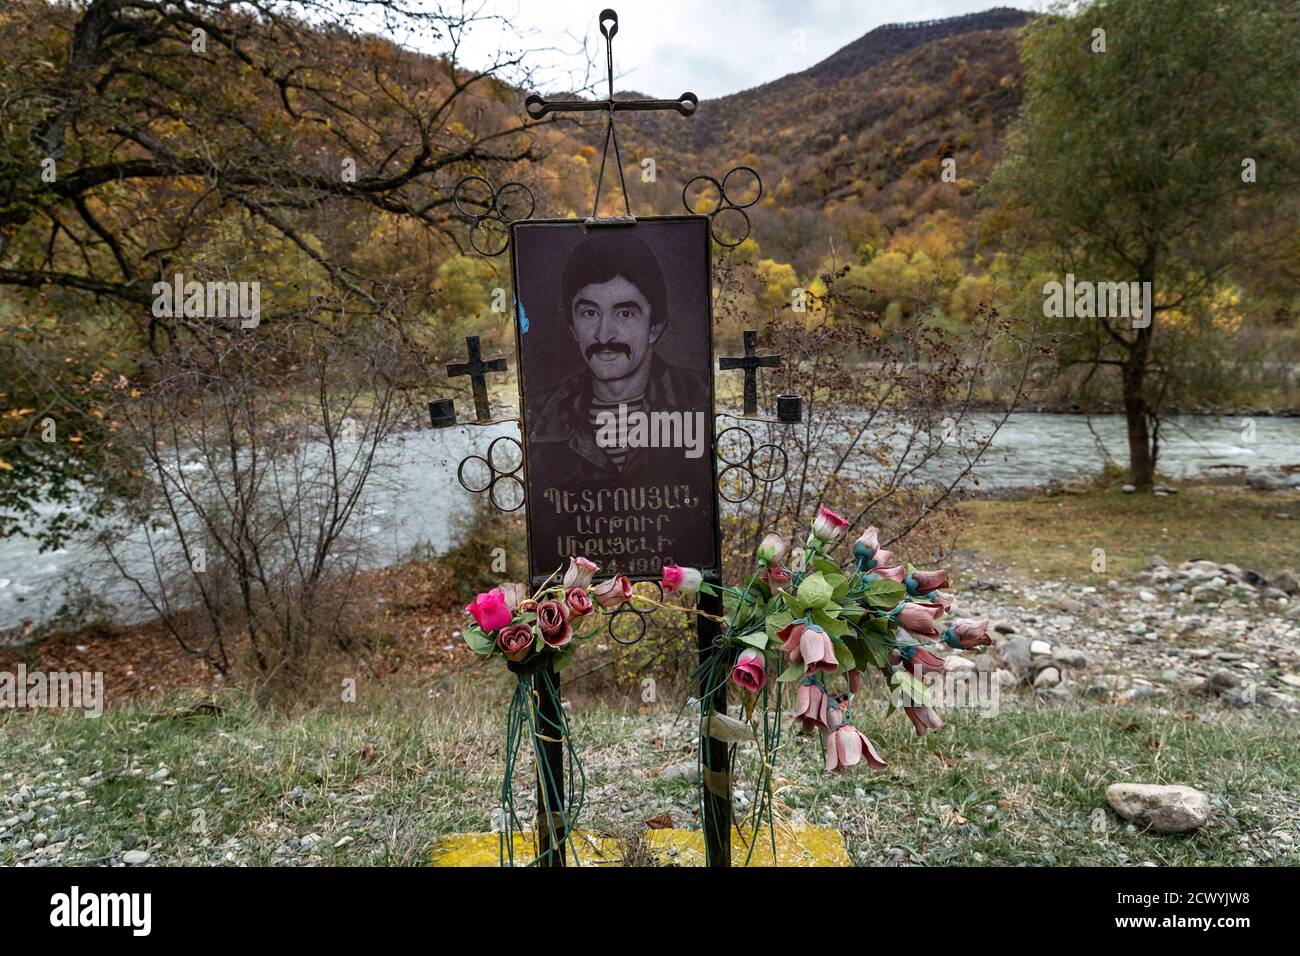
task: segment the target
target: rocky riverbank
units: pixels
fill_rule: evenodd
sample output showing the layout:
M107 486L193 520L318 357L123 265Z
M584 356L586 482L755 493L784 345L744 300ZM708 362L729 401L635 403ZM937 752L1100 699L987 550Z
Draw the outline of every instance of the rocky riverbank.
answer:
M977 669L991 670L1004 688L1024 687L1045 701L1062 701L1077 697L1119 703L1161 698L1176 690L1201 692L1225 706L1267 708L1294 715L1300 712L1300 580L1292 570L1264 573L1202 559L1173 566L1153 555L1147 569L1099 587L1051 580L1028 582L1011 577L976 559L970 566L957 611L963 616L989 616L996 645L988 655L969 655Z

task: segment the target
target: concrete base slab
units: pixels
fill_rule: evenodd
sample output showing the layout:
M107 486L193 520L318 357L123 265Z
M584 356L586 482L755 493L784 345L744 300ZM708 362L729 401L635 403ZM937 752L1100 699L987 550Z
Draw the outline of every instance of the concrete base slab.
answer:
M732 831L732 864L736 867L748 866L771 867L798 867L802 866L843 867L853 865L840 834L831 828L800 828L777 832L775 857L770 836L765 832L760 833L752 854L740 834ZM431 865L442 867L471 866L498 866L500 850L500 835L493 833L468 833L451 835L437 841L431 851ZM652 829L644 833L647 847L660 866L703 866L705 862L703 834L698 830ZM622 866L622 854L617 840L579 829L573 838L579 866ZM514 834L514 865L522 866L532 862L537 854L531 834Z

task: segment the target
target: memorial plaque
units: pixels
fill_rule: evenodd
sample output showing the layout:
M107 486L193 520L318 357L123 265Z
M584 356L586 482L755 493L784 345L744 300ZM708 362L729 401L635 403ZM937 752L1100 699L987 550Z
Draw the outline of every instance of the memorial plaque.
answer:
M657 578L665 561L707 570L718 569L718 526L714 460L709 223L703 216L645 218L627 225L589 224L579 220L525 221L512 225L512 251L525 460L530 572L534 579L545 578L578 554L634 579Z

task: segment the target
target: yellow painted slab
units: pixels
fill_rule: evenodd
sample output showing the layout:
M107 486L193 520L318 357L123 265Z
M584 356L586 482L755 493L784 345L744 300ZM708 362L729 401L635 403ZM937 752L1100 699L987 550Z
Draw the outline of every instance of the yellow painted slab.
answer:
M496 867L500 860L500 835L496 833L467 833L450 835L437 841L431 849L431 864L440 867ZM574 834L568 857L568 865L573 865L573 856L576 851L578 866L617 865L622 862L617 841L580 830ZM515 866L526 866L537 858L532 834L515 833L513 838Z
M752 834L732 831L732 866L778 867L850 867L852 863L839 832L829 828L780 829L776 835L776 854L773 858L771 835L766 829L759 832L752 854L746 842ZM646 840L659 863L664 866L705 866L704 834L697 830L661 829L646 832Z
M831 828L801 828L778 831L775 860L769 834L761 832L748 866L775 867L845 867L853 865L840 834ZM499 835L494 833L468 833L448 836L437 841L430 852L432 865L442 867L497 867L499 860ZM661 866L703 866L705 862L703 835L699 830L653 829L645 832L646 845ZM616 840L579 830L574 836L578 866L616 866L621 864L621 852ZM514 838L515 866L525 866L536 858L532 835L515 833ZM745 866L749 850L739 833L733 831L732 866Z

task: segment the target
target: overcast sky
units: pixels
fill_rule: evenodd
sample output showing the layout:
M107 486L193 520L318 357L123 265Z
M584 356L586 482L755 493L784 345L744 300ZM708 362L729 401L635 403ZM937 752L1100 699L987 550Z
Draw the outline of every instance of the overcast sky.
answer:
M543 90L569 86L573 55L581 52L583 35L603 65L603 41L595 21L601 9L612 5L619 15L619 30L614 43L616 89L634 89L658 98L674 98L688 89L702 98L713 98L746 89L811 66L867 32L883 24L944 18L1006 5L1034 11L1043 8L1043 0L742 0L721 3L699 0L484 0L482 12L501 16L510 26L492 22L474 28L459 57L464 65L479 66L500 48L538 50L529 60L545 68L541 75Z

